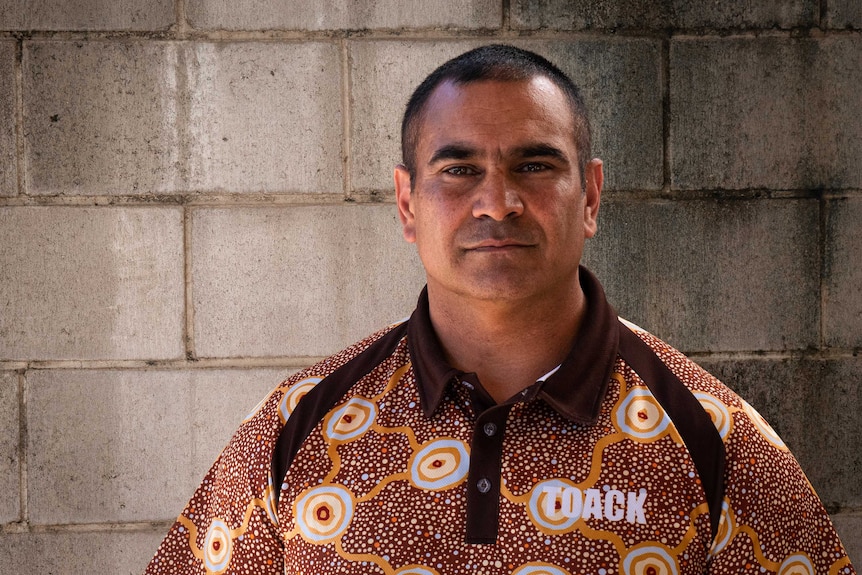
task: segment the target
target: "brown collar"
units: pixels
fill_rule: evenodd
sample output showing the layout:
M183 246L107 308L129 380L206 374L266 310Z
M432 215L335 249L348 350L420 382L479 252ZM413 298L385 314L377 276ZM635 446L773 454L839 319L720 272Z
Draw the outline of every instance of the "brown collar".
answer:
M600 282L582 265L579 270L580 283L586 297L587 305L584 317L572 348L560 367L541 384L536 396L541 398L560 414L576 423L589 424L596 421L617 355L619 322L616 313L607 301ZM427 288L421 292L416 308L409 321L407 339L418 387L423 414L430 418L441 402L447 385L464 374L447 363L440 343L430 322Z

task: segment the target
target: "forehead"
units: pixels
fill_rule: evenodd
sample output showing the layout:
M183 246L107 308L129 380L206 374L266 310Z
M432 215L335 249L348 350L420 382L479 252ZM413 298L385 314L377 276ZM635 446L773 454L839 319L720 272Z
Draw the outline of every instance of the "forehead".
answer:
M446 81L436 88L429 98L424 110L419 127L417 146L420 153L439 146L443 141L464 140L474 144L492 144L500 146L508 142L517 145L524 139L565 140L574 145L574 122L568 101L562 91L548 78L538 76L522 81L507 81L485 80L463 84Z

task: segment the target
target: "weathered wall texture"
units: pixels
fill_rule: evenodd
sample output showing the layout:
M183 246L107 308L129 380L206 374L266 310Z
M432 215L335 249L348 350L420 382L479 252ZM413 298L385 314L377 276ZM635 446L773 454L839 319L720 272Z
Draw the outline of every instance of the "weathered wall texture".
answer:
M506 41L539 51L556 61L582 84L594 115L597 152L608 173L599 233L586 256L621 313L693 355L758 407L791 445L831 512L855 560L862 563L862 357L862 232L862 4L857 0L718 2L711 0L389 0L308 2L297 0L0 0L0 486L0 573L138 573L232 430L273 384L304 365L409 312L424 276L412 249L401 240L390 181L398 153L397 121L410 88L443 59L483 42Z

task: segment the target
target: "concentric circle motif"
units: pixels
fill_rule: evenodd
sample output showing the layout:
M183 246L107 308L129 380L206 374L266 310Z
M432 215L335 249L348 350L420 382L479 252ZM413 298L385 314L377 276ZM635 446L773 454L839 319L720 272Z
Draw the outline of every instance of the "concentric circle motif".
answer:
M410 474L411 482L417 487L428 490L443 490L451 488L458 484L466 478L469 467L469 456L465 443L459 440L442 438L428 442L412 456L410 466Z
M281 400L279 406L279 416L282 422L286 422L300 400L324 378L319 377L308 377L292 385L284 395Z
M353 515L354 501L352 493L342 486L336 485L325 485L311 488L304 492L295 502L294 516L303 538L308 542L323 544L339 538L349 525Z
M762 416L749 404L743 400L743 410L749 417L763 437L770 443L777 448L783 450L789 450L783 441Z
M376 405L366 400L358 397L353 397L346 403L329 413L324 419L323 430L326 439L332 441L348 441L360 436L373 424L376 414Z
M519 567L510 574L513 575L571 575L568 571L554 565L542 562L530 562Z
M677 564L666 548L654 543L644 546L640 546L633 549L625 556L622 566L622 573L626 575L677 575L679 571Z
M439 575L438 571L425 566L417 565L409 565L395 571L395 575Z
M781 565L778 571L778 575L814 575L815 571L812 563L809 557L804 552L787 557Z
M618 405L614 413L614 423L620 431L637 439L652 441L663 435L669 427L670 420L655 398L646 389L636 388L630 391Z
M232 540L229 528L223 520L217 518L212 521L206 533L204 553L205 562L208 572L219 573L225 570L229 564L232 550Z
M722 504L721 518L719 524L710 553L714 555L722 551L729 543L733 537L736 528L734 515L727 498L725 498Z
M726 406L715 397L705 392L694 392L693 394L710 417L719 433L723 441L726 441L732 428L732 418Z
M534 484L527 507L528 515L533 524L546 533L558 533L568 531L580 518L582 501L564 501L563 497L572 497L574 484L558 479L551 479Z

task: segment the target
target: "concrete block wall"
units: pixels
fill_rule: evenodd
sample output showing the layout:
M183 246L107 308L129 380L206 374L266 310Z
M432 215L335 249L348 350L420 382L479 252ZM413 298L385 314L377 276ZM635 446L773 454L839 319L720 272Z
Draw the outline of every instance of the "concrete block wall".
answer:
M536 50L555 60L582 85L594 117L596 154L605 160L607 185L597 236L586 255L621 314L689 353L757 406L790 444L830 511L856 563L862 563L862 424L860 386L862 379L862 232L862 5L856 0L689 1L471 0L328 2L221 0L0 0L0 486L0 573L138 573L235 426L275 384L293 371L410 312L424 277L413 249L400 239L391 180L392 166L399 160L398 121L410 89L442 60L481 43L504 41Z

